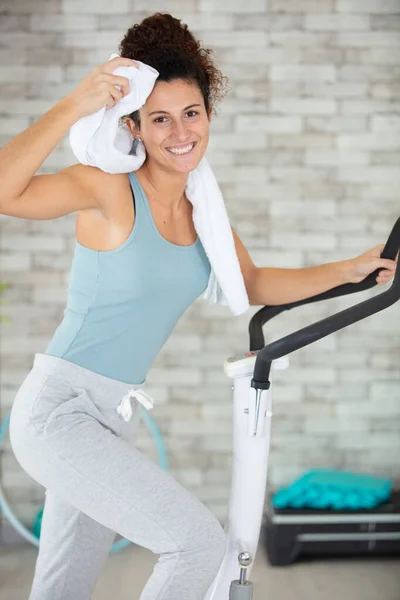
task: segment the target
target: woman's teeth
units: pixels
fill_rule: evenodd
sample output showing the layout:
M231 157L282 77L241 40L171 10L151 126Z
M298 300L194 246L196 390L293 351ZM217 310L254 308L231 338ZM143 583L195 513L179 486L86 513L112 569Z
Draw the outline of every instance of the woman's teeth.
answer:
M167 148L168 151L174 154L178 154L180 155L184 154L188 154L193 148L195 145L195 143L193 143L189 145L181 148Z

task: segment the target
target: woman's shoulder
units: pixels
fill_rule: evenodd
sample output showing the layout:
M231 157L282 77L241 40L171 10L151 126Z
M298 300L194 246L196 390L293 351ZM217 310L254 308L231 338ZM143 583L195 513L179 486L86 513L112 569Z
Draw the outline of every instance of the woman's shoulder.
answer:
M128 173L118 173L114 174L108 173L96 167L80 163L76 163L69 168L69 173L77 178L85 181L98 195L102 195L104 192L114 188L118 188L125 185L128 179Z
M120 173L112 174L105 172L98 168L88 165L77 163L70 168L69 173L78 180L83 181L92 192L105 216L112 219L119 211L124 198L130 192L130 181L127 173Z
M97 168L84 165L77 165L76 172L80 171L80 176L85 178L93 193L97 198L99 208L79 211L76 220L76 238L81 245L96 250L105 251L112 250L122 245L129 235L135 221L135 213L128 173L112 174L106 173Z

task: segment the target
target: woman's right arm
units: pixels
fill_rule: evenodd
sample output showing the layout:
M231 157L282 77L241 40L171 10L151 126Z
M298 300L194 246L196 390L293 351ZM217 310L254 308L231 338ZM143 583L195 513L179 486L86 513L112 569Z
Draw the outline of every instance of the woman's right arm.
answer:
M53 219L81 209L90 208L100 208L99 199L95 197L94 188L90 183L92 179L88 174L92 168L78 163L53 174L34 175L56 146L76 121L87 114L91 114L105 105L109 108L117 103L123 94L129 93L129 82L126 78L113 75L112 71L121 65L137 65L133 60L117 57L94 69L73 92L56 104L35 123L14 138L0 150L0 214L27 219ZM118 90L116 84L120 86L122 91Z
M83 165L74 165L55 174L33 176L77 119L72 105L63 99L52 108L30 127L21 133L0 150L0 214L27 219L49 219L56 218L82 208L95 206L94 199L88 190L80 192L80 186L75 183L70 170Z

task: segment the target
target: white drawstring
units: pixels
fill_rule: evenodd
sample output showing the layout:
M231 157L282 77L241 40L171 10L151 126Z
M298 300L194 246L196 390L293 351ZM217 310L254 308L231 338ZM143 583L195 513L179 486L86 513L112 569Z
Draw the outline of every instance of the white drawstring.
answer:
M125 421L129 421L132 415L131 399L135 399L141 404L148 410L153 409L154 401L151 397L141 390L132 388L125 395L122 399L116 410L118 414L122 415Z

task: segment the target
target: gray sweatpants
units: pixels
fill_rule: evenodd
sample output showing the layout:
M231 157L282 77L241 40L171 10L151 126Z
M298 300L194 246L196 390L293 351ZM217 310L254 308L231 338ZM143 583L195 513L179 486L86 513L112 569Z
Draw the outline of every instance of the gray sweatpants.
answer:
M132 398L133 417L127 422L116 409L129 388L139 389L144 384L128 384L98 374L58 357L36 353L32 368L19 388L12 408L10 422L10 441L17 460L23 469L46 490L39 551L29 600L89 600L117 533L160 556L139 600L203 600L221 565L226 547L226 535L219 522L207 507L155 463L134 447L133 443L140 419L141 404Z

